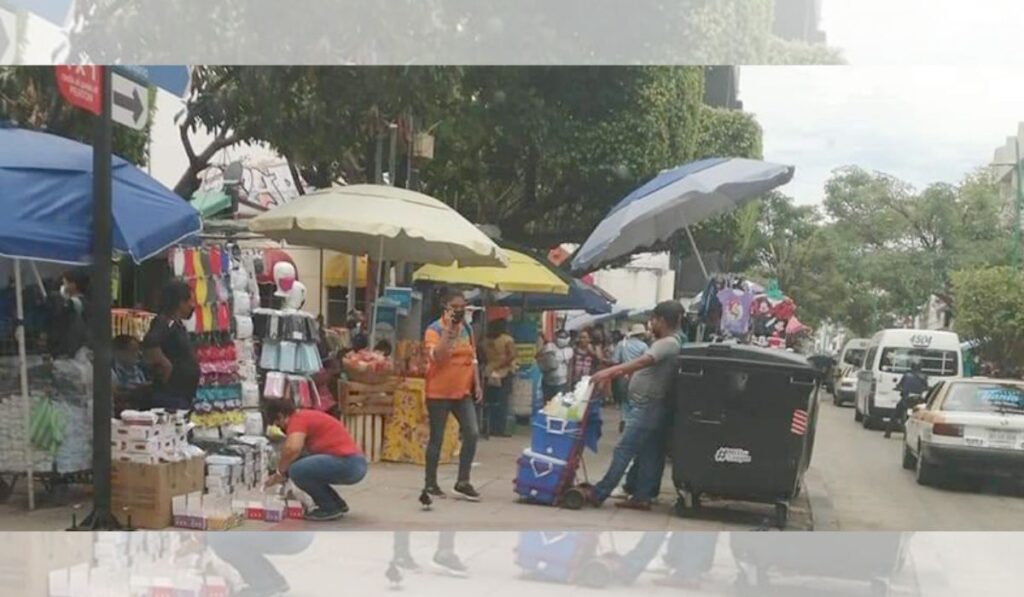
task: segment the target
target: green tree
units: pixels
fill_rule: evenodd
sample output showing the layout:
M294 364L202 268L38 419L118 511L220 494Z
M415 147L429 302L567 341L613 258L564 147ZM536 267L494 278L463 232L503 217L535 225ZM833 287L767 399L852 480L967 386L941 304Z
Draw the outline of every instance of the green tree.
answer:
M659 170L691 160L697 151L703 90L703 70L696 67L466 67L460 105L437 128L438 155L423 171L424 188L432 194L457 202L459 209L476 221L499 225L509 239L539 247L583 239L615 202Z
M166 0L146 4L145 10L121 0L79 0L71 33L72 55L85 55L100 63L126 59L144 63L164 63L178 59L172 50L184 47L197 55L216 56L221 63L231 64L266 55L271 47L279 57L314 57L319 63L384 62L396 64L462 64L485 49L490 62L536 64L605 62L614 47L615 63L676 64L742 64L839 62L839 53L820 46L781 41L772 34L773 0L680 0L628 6L621 3L586 0L521 0L513 7L477 0L394 0L370 3L353 0L305 0L299 9L283 3L268 10L265 5L225 0L207 0L200 12L189 0Z
M44 131L91 144L95 133L95 116L73 107L60 97L57 87L54 68L49 66L0 67L0 118L20 127ZM138 165L145 165L148 160L147 146L149 127L139 132L114 125L113 146L116 154Z
M980 172L969 175L959 185L933 184L920 191L890 176L851 167L837 170L827 184L824 205L828 218L835 223L837 238L849 248L840 266L845 276L871 292L873 308L878 311L869 317L858 317L860 324L890 325L897 320L913 317L931 293L949 295L952 271L980 264L999 265L1009 256L1007 222L1002 213L1003 204L994 185Z
M264 142L288 159L306 181L318 188L326 187L339 180L355 183L373 181L376 139L388 125L411 113L429 124L450 115L452 104L460 90L461 69L456 67L333 67L293 66L289 67L200 67L195 70L193 93L179 121L182 141L191 164L175 188L178 193L189 197L197 185L196 174L206 168L217 152L236 143ZM214 140L203 149L194 148L191 135L201 128L214 134Z
M997 365L1003 371L1019 372L1024 365L1024 275L1011 267L990 267L961 271L953 275L953 295L955 307L955 327L962 337L975 339L981 342L978 352L982 358Z

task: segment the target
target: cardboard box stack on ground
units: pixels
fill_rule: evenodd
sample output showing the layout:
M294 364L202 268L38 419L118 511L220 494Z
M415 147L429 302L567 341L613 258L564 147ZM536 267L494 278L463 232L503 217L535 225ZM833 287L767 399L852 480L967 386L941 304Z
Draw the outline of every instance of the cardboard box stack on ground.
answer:
M127 524L130 516L132 527L149 529L163 529L172 524L172 501L175 496L204 491L205 462L203 456L172 463L150 464L116 461L112 465L112 503L115 515L122 524Z
M187 443L188 423L184 412L168 413L160 409L144 411L125 410L121 415L121 419L112 420L111 448L113 460L141 464L157 464L163 462L176 462L202 455L202 451Z

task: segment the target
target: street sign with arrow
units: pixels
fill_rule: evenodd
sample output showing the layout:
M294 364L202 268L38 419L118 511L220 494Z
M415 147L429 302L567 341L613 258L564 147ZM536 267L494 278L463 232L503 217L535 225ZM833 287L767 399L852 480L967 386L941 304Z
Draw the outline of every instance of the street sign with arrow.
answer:
M141 130L145 128L149 120L149 87L115 73L112 78L111 111L113 121L137 130Z

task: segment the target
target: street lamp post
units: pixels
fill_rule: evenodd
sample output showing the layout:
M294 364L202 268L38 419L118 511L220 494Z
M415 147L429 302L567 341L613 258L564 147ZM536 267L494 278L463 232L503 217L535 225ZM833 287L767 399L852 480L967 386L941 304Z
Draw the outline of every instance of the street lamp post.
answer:
M1024 217L1024 160L1021 153L1021 145L1024 138L1024 123L1021 123L1017 136L1008 138L1006 145L996 150L995 158L991 166L998 168L997 177L1000 182L1005 181L1008 175L1013 188L1014 213L1014 237L1015 241L1011 258L1011 264L1015 269L1020 270L1022 266L1022 257L1024 257Z

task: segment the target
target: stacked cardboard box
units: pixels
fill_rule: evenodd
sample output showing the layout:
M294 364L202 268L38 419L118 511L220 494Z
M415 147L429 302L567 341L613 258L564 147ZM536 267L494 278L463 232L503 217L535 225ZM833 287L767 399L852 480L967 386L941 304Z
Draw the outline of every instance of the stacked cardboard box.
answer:
M146 411L124 411L119 419L113 420L111 441L112 455L115 460L140 464L158 464L162 462L179 462L203 454L199 450L187 442L188 425L185 412L169 413L160 409Z
M147 464L117 460L112 463L112 503L115 514L122 524L127 524L130 516L133 527L159 530L172 524L172 500L176 496L202 491L204 484L204 457L197 457L178 462Z

